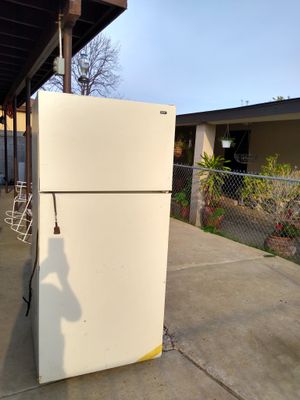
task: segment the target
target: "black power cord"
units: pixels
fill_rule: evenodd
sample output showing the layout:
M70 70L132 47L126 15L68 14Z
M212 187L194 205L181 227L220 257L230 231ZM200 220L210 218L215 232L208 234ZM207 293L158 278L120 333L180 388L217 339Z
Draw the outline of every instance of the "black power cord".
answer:
M54 211L55 219L54 234L60 234L60 227L58 226L57 219L57 211L56 198L55 193L52 193L53 201Z
M32 294L32 281L37 267L38 257L38 233L37 231L36 238L36 244L35 242L36 248L34 264L30 278L28 286L28 296L27 300L23 295L23 299L27 305L27 308L25 316L28 317L31 306Z
M25 316L28 317L31 306L32 296L32 281L37 267L38 257L38 231L37 233L35 246L36 244L36 251L34 264L32 272L30 278L28 288L28 296L27 300L23 295L23 299L27 305L27 308ZM56 197L54 193L52 193L53 203L54 209L55 223L54 230L54 234L60 234L60 227L58 226L57 219L57 212Z

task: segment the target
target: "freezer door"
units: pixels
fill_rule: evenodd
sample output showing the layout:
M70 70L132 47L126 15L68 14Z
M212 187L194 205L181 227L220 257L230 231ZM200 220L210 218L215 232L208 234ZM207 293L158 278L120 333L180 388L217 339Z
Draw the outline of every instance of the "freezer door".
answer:
M175 106L170 106L100 98L59 93L39 92L37 102L34 108L33 135L38 135L38 160L39 188L40 192L55 191L71 191L75 192L98 191L164 191L171 190L175 123Z
M51 194L40 194L39 254L38 345L38 361L40 382L42 383L136 362L159 356L161 352L163 325L168 238L170 194L57 194L58 223L61 231L61 235L53 235L53 204Z

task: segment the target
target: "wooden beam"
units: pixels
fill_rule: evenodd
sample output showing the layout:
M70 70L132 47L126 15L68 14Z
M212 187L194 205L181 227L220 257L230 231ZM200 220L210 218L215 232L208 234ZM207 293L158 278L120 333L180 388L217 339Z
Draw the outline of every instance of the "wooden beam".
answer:
M58 34L57 23L59 11L59 4L67 4L63 11L63 28L66 29L78 22L72 32L72 55L78 52L84 45L122 13L127 7L127 0L71 0L53 1L33 0L29 1L25 0L0 0L10 7L17 7L27 15L21 18L23 22L39 25L41 20L31 20L31 10L33 15L42 14L44 23L39 38L39 30L22 24L15 26L7 21L3 20L0 24L0 37L6 45L5 37L12 40L16 37L19 47L19 40L26 44L23 49L28 50L28 45L32 45L26 61L18 64L19 70L15 72L15 79L11 82L9 90L4 91L2 86L0 89L2 105L9 104L16 94L19 103L25 101L26 95L26 78L31 78L31 86L33 91L37 90L53 73L51 64L54 58L58 53ZM44 65L46 61L48 72L43 72L38 74L39 69ZM78 21L78 17L83 8L82 17L83 21ZM0 14L2 14L2 9L0 6ZM94 23L88 25L89 21ZM68 70L68 60L66 68ZM17 17L13 15L12 18Z
M38 10L45 12L51 12L55 11L56 2L52 0L53 1L47 1L42 2L39 0L29 0L31 1L25 0L5 0L6 3L11 3L19 5L25 7ZM46 8L45 5L45 4L47 4ZM43 7L42 5L43 3Z
M5 47L11 49L15 49L24 52L28 52L28 50L30 47L30 43L25 40L18 39L16 38L11 38L13 37L2 35L0 32L0 42L2 47Z
M14 74L13 71L0 71L0 79L3 78L4 78L4 80L10 79L13 78Z
M68 0L67 4L64 10L63 17L63 28L68 27L73 27L80 16L81 14L81 0Z
M2 59L1 62L1 64L10 65L16 65L14 66L19 67L19 63L17 62L11 61L7 61Z
M119 8L127 9L127 0L91 0L96 3L109 5L116 6L121 7Z
M18 68L16 67L9 66L5 65L1 65L1 62L0 64L0 75L2 71L3 72L9 72L13 74L15 74L18 70Z
M16 29L18 25L22 25L34 28L41 29L44 24L45 14L39 10L31 9L30 12L24 12L23 8L18 5L10 3L5 3L7 4L1 6L0 11L0 20L11 22L14 24L14 29Z
M20 39L29 43L36 42L36 37L34 34L36 31L36 29L26 26L20 26L16 27L11 23L7 21L1 21L0 28L0 33L1 35L5 35L5 37L10 37Z
M26 84L26 78L32 78L41 66L47 59L49 56L58 45L58 27L55 19L47 19L47 26L44 27L44 34L37 43L34 48L24 67L21 72L15 80L4 101L4 104L9 103L14 96L19 94L24 88ZM75 24L80 15L81 9L81 0L69 0L65 9L62 24L64 28L68 26L71 27ZM56 17L58 20L59 9L57 9ZM67 70L67 65L64 66Z
M0 45L0 57L3 58L3 57L7 58L20 59L24 59L22 60L26 59L26 54L20 55L16 55L15 51L14 54L10 54L10 52L5 49L1 48L2 46Z
M16 78L13 83L4 101L4 105L5 104L9 103L14 96L14 95L18 95L25 86L26 82L26 77L31 78L33 77L40 67L46 60L52 52L57 46L58 42L58 35L57 26L54 21L50 21L44 30L44 35L38 41L31 54L24 66L22 70Z

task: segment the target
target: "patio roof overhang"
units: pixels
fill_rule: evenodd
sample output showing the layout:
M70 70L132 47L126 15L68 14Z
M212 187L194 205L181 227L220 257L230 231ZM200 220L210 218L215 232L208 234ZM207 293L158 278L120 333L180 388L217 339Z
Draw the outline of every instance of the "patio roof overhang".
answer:
M81 9L77 16L72 14L72 6L76 7L76 0L1 0L0 15L0 105L5 105L11 102L14 96L17 96L17 106L21 105L26 100L26 78L31 79L31 93L37 90L53 75L53 60L58 54L58 15L61 10L64 14L62 23L64 27L71 22L73 17L77 19L72 34L72 55L76 53L108 25L127 8L127 0L81 0Z
M192 126L199 125L203 123L207 123L215 125L260 122L300 119L300 98L299 98L263 103L234 108L217 110L210 111L178 115L176 119L176 126Z

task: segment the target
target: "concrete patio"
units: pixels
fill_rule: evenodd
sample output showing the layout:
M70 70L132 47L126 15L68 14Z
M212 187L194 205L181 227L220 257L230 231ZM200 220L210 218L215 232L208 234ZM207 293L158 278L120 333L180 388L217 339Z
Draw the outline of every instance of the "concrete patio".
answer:
M0 340L0 399L92 399L203 400L261 399L268 400L295 400L300 398L300 268L293 263L217 236L205 233L194 227L175 220L171 221L165 324L168 330L163 358L70 379L42 386L37 385L32 345L30 321L24 317L25 307L22 298L30 271L29 263L30 251L28 246L16 240L15 235L3 221L3 214L12 198L2 192L0 198L0 321L1 325Z

